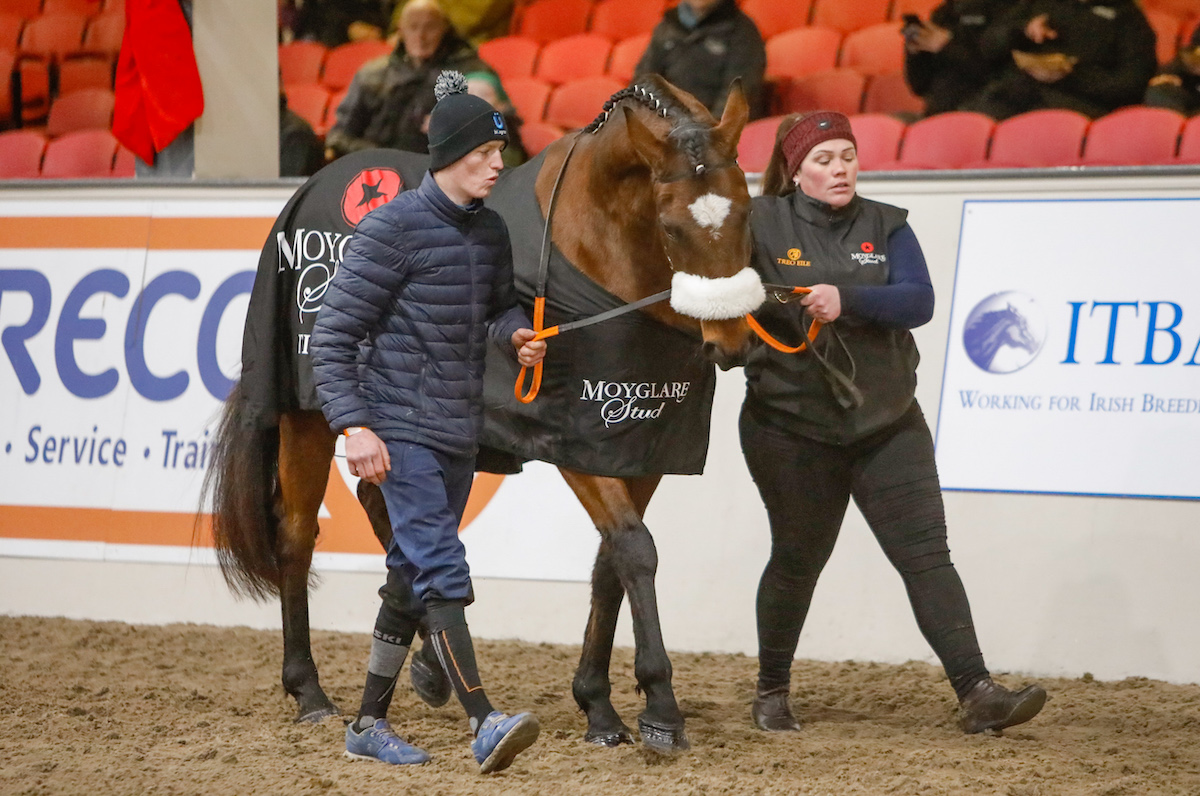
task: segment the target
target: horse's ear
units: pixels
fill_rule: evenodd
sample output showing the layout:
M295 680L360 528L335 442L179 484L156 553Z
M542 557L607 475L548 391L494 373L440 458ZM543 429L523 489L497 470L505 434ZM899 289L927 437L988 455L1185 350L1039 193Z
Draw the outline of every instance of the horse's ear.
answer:
M660 141L634 114L628 107L622 107L628 136L631 144L640 159L653 171L659 169L666 158L666 148L664 142Z
M719 124L713 130L713 138L715 147L731 157L736 155L737 147L740 136L748 120L749 112L748 104L742 86L742 82L740 78L734 80L728 93L722 117Z

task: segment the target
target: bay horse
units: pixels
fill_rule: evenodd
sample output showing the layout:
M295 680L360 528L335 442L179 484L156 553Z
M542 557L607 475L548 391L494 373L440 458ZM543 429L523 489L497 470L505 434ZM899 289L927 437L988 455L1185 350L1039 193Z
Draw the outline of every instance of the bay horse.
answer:
M537 168L536 201L549 220L551 241L582 274L624 302L635 302L675 286L672 303L658 302L640 310L658 322L691 335L708 359L724 369L743 363L752 343L744 314L757 305L726 312L705 312L706 303L720 304L723 287L736 277L742 285L750 264L749 195L744 175L736 162L737 143L749 113L740 85L734 84L719 123L696 99L654 75L612 96L592 126L557 140L539 159L519 168ZM277 433L249 433L241 416L245 404L239 384L229 396L215 439L204 491L211 497L213 536L223 574L234 591L261 598L276 595L281 599L284 639L283 685L298 703L297 721L317 721L339 712L321 688L311 651L307 596L320 507L330 471L336 437L319 411L287 411L280 414ZM672 689L672 668L663 644L654 581L658 559L653 540L642 518L662 474L622 478L601 476L559 466L563 476L602 536L592 578L592 605L572 693L587 719L586 741L608 746L634 742L631 733L610 702L609 662L619 610L625 594L629 597L636 645L635 677L647 703L637 722L644 746L667 755L689 748L683 720ZM358 494L382 543L392 534L379 488L360 480Z

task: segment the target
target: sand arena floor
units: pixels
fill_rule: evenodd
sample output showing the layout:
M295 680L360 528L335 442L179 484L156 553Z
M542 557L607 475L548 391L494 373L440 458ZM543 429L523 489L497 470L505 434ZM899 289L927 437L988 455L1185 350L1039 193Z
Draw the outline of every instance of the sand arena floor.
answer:
M420 702L403 681L389 716L400 732L435 755L430 765L405 769L344 760L342 719L315 725L293 725L294 705L278 684L282 642L277 632L184 625L153 627L26 617L0 617L0 794L480 794L654 794L962 794L1016 796L1142 796L1149 794L1200 795L1200 687L1133 678L1118 682L1044 679L1051 700L1037 720L997 736L964 736L955 725L953 694L939 669L919 662L900 666L796 661L792 704L806 727L798 734L768 735L753 729L747 716L756 665L745 656L674 653L675 685L694 750L673 760L653 759L636 746L607 751L581 742L584 723L569 690L578 647L479 641L478 650L484 682L498 707L535 710L544 728L537 744L502 774L481 778L468 751L468 728L456 700L436 710ZM314 632L313 645L326 689L345 711L356 707L370 642L365 634ZM632 726L642 703L634 689L632 649L614 652L614 703ZM1011 686L1021 678L998 676Z

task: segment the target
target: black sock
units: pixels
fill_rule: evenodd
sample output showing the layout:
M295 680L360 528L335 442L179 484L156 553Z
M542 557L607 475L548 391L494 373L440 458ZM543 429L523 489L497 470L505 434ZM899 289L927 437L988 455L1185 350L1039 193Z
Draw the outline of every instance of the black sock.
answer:
M406 658L418 625L412 618L385 599L378 614L373 636L370 660L356 727L360 731L372 725L375 719L386 718L394 692L396 681Z
M464 605L462 601L445 602L438 600L427 601L429 632L429 637L460 702L468 715L473 733L477 732L483 721L493 709L480 682L472 640L465 620Z

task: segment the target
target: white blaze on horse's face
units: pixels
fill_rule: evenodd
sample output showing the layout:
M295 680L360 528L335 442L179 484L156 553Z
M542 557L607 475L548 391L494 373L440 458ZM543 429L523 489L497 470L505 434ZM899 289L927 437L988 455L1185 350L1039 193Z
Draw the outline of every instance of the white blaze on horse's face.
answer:
M687 207L698 225L709 230L713 238L720 238L720 229L729 215L732 204L731 199L712 193L706 193Z

